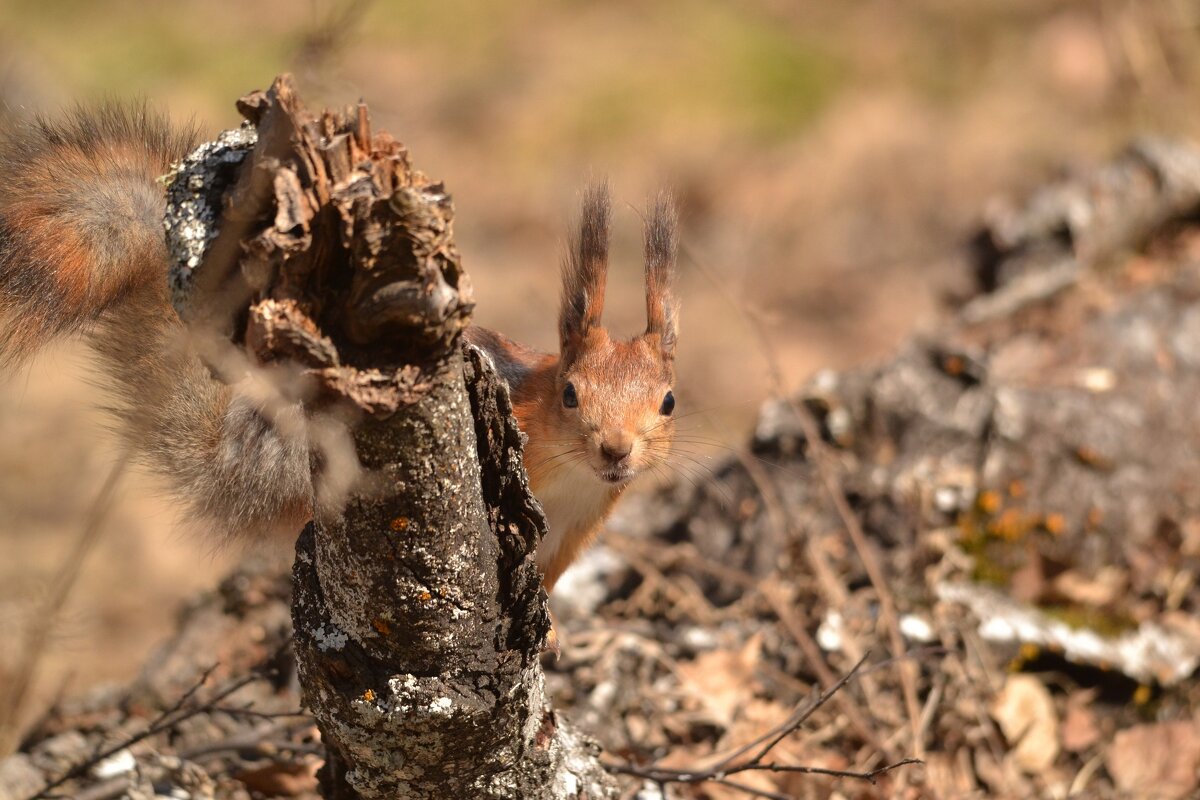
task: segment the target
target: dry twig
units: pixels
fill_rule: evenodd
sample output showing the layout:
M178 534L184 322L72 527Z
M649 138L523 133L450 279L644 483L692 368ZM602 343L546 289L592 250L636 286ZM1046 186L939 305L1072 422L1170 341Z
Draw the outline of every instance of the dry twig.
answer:
M798 422L819 478L863 565L879 602L881 620L886 630L892 656L898 659L904 655L905 647L894 597L878 558L847 498L831 454L822 437L817 421L803 403L796 402L787 389L777 352L762 327L760 317L750 305L731 296L718 281L713 280L742 317L753 334L759 341L760 352L764 355L775 393L790 408ZM917 737L920 728L921 708L917 697L916 677L911 664L900 664L900 677L912 735L912 746L919 756L923 751L923 744ZM702 261L689 251L684 251L691 262L707 275L708 271Z
M736 750L714 766L706 769L679 770L650 765L641 766L630 763L618 764L604 764L604 768L615 774L629 775L653 782L661 786L672 783L687 784L718 783L751 795L776 800L788 800L787 796L762 790L734 781L729 780L729 776L745 772L760 771L820 775L861 780L874 784L879 776L906 765L924 763L917 759L908 758L868 771L837 770L799 765L787 765L763 761L782 741L795 732L816 712L857 676L866 660L865 655L853 668L806 706L800 708L780 724ZM738 763L738 759L758 748L748 760Z
M123 456L112 468L99 493L89 508L83 529L53 580L50 592L39 610L30 620L21 651L21 661L6 691L0 695L0 757L9 754L16 744L22 712L31 694L30 689L54 627L55 622L80 574L84 561L98 540L121 478L128 464L128 456Z
M213 711L221 702L249 684L266 677L262 672L254 672L232 681L204 702L190 704L197 693L207 682L218 665L214 664L202 672L198 680L170 706L159 714L144 731L124 738L112 745L97 749L86 759L76 764L33 795L27 800L66 797L52 792L68 782L85 774L99 763L148 738L173 729L184 721L200 714Z

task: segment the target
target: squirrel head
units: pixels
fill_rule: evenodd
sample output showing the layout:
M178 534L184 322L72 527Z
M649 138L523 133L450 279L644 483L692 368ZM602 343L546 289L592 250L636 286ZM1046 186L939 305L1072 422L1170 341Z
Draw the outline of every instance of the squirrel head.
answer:
M663 195L655 202L645 225L645 270L647 322L645 333L626 341L614 340L601 324L608 257L611 203L607 186L599 183L585 191L578 231L574 233L563 266L563 291L559 322L560 358L556 381L557 401L554 412L565 443L581 444L580 458L603 481L620 487L644 471L666 460L674 433L674 358L679 308L671 292L677 251L676 212L670 199Z

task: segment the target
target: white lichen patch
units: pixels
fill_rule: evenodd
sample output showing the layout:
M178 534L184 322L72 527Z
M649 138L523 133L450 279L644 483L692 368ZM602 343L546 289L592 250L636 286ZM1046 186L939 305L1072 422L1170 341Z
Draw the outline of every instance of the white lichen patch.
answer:
M393 675L389 680L389 688L394 699L394 709L402 713L407 713L413 710L411 706L403 702L402 698L410 698L418 691L419 685L418 678L411 674Z
M348 635L344 632L333 626L323 625L314 632L314 637L317 643L318 648L323 652L338 651L342 650L349 641Z
M1107 636L1088 628L1077 628L1032 606L1018 602L989 587L947 582L936 586L938 598L943 602L966 606L979 620L979 633L985 640L1005 643L1032 644L1054 649L1070 661L1097 666L1110 666L1136 680L1147 683L1156 681L1165 686L1172 686L1188 679L1200 665L1200 643L1187 635L1150 621L1141 622L1136 629L1117 636Z
M200 145L162 179L168 185L168 206L163 222L171 259L168 279L175 307L182 312L186 310L195 270L201 265L208 246L217 233L216 222L221 212L220 197L225 187L219 184L232 181L236 176L235 169L252 149L257 139L257 132L249 125L236 129L224 131L213 141Z

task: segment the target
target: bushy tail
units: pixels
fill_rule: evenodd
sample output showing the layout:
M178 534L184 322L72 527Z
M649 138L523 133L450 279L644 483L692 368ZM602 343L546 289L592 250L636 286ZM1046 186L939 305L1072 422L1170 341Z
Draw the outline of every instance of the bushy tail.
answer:
M96 111L78 110L62 119L19 123L0 137L0 375L56 336L84 329L98 356L98 380L112 392L121 435L146 465L166 479L175 496L187 507L187 518L225 538L297 533L310 514L312 502L307 428L300 408L250 378L231 387L217 380L185 342L184 327L168 301L167 256L163 227L165 193L159 178L190 149L194 135L173 133L166 121L142 108L107 107Z
M189 148L194 135L173 133L166 121L143 107L123 108L113 106L93 111L78 110L57 121L41 118L16 122L0 137L0 353L6 361L22 360L51 338L81 328L134 292L165 290L166 253L162 225L165 197L158 180Z

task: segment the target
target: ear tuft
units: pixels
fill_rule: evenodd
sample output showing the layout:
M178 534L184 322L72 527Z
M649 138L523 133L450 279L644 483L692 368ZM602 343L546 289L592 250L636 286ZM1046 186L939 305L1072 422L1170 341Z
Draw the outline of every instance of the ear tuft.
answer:
M647 335L658 334L663 353L668 358L673 358L677 334L678 316L678 305L672 293L676 269L678 243L676 206L671 196L664 191L655 201L647 220L645 236L647 328Z
M569 354L592 328L600 326L603 309L610 234L611 201L607 181L602 181L589 186L584 192L578 229L572 235L562 271L563 285L559 325L561 344L564 355Z

